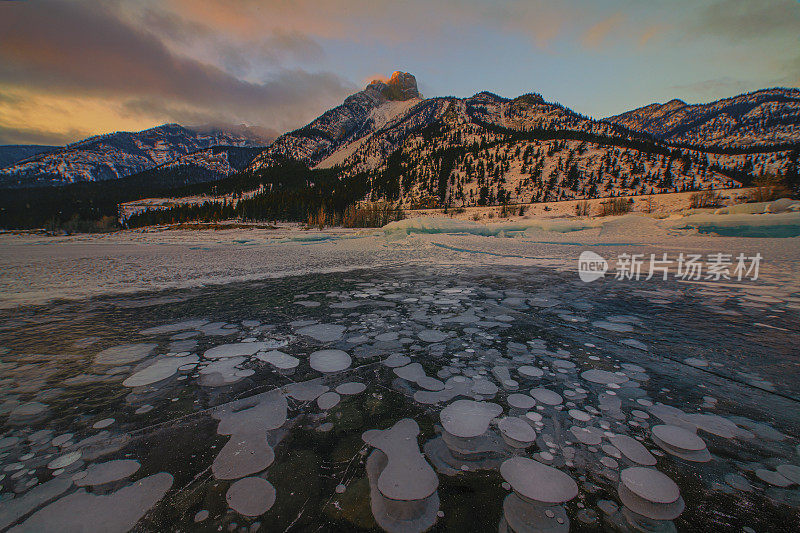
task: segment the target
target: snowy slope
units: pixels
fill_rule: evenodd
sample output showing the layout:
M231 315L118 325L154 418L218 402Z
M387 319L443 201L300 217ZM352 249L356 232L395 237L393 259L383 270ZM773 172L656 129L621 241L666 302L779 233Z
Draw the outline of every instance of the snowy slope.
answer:
M251 146L266 145L267 139L257 140L243 132L230 133L221 129L206 130L202 128L191 129L175 124L168 124L139 132L121 132L93 137L51 152L43 153L0 171L0 186L19 187L47 185L59 185L82 181L96 181L121 178L168 163L188 154L218 145L239 146Z
M671 142L699 146L732 147L757 146L800 142L800 88L775 88L762 90L716 101L711 103L690 105L680 100L673 100L665 104L654 104L611 117L606 120L634 130L648 133L659 139Z

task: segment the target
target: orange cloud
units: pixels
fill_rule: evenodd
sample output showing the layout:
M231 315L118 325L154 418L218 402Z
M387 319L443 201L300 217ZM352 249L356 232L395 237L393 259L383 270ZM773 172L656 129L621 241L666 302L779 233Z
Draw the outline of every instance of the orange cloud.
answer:
M583 36L582 43L585 48L596 49L600 47L609 35L621 26L626 19L626 16L620 12L606 18L589 27Z
M659 36L664 34L669 28L669 26L662 24L653 24L645 27L639 38L638 43L639 47L643 47L647 45L650 41Z

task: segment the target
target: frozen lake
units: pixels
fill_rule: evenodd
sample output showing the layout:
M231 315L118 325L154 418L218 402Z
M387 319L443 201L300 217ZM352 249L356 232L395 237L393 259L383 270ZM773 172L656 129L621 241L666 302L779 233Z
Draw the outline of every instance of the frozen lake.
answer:
M498 256L474 253L473 267L410 257L406 264L357 269L52 302L0 310L2 436L0 440L0 527L16 531L137 530L313 531L491 531L642 530L789 531L798 523L800 446L798 295L777 273L762 284L690 284L671 281L579 281L574 271L526 265L532 247L507 238ZM489 251L487 240L467 236L428 244L419 255L467 253L453 249ZM563 242L550 257L563 261Z

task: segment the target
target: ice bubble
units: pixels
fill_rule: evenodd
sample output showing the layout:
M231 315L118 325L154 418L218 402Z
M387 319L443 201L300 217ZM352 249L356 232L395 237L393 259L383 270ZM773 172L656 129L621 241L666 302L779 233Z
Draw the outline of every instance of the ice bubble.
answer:
M541 422L543 418L541 414L537 412L533 411L532 412L528 412L525 416L530 420L534 422Z
M734 473L729 473L724 476L725 482L730 486L738 490L748 492L752 490L752 486L748 480L742 476Z
M425 499L434 493L438 486L438 478L436 474L420 453L417 438L419 434L419 427L414 420L406 418L399 421L392 427L386 430L367 430L362 436L363 440L368 444L377 448L387 456L389 462L382 470L378 478L378 488L383 496L392 500L413 501Z
M140 331L140 334L145 335L155 335L168 333L172 333L194 329L201 327L208 323L207 320L198 319L194 320L189 320L177 323L153 327Z
M501 532L534 532L567 533L570 529L570 522L563 507L558 505L549 506L545 504L533 503L525 500L516 493L511 493L503 500L503 515L497 530Z
M434 330L424 330L419 332L418 336L422 341L430 343L435 343L443 341L447 338L447 334L440 331Z
M334 324L314 324L305 327L299 328L296 333L303 335L308 336L320 342L327 343L340 339L347 327Z
M472 391L477 394L491 396L495 395L498 391L498 387L490 381L485 379L474 379L472 386Z
M658 425L651 428L653 440L657 445L669 453L686 460L698 462L705 462L710 460L711 456L707 449L704 441L694 433L682 427L671 425Z
M570 409L568 412L569 416L578 421L585 422L589 421L593 417L587 413L583 411L576 409Z
M399 367L393 370L394 374L403 379L414 382L418 379L426 376L425 372L423 368L420 363L412 363L405 366Z
M553 406L559 405L563 402L563 398L557 393L548 389L544 388L535 388L530 391L530 395L537 401L541 403L546 405Z
M296 368L299 364L300 360L297 358L283 352L275 350L264 352L260 352L255 355L257 359L270 364L280 370L290 370Z
M0 438L0 450L13 446L19 442L19 438L12 436Z
M70 441L74 435L71 433L66 433L56 437L52 439L51 443L53 446L60 447Z
M159 382L172 376L177 373L179 368L185 365L194 364L198 362L197 356L186 356L184 357L165 357L158 359L151 365L135 373L123 381L123 386L130 387L144 386Z
M197 523L201 522L205 520L209 517L210 514L208 510L203 509L197 512L194 517L194 522Z
M135 473L140 467L140 462L133 460L113 460L108 462L93 464L87 469L84 476L74 482L78 486L92 486L101 485L126 478Z
M625 469L621 473L621 481L624 486L636 495L651 503L657 503L666 504L675 502L680 496L680 491L677 485L668 477L662 473L653 469L641 467L633 467Z
M620 499L625 506L636 513L655 520L671 520L678 517L684 509L685 505L681 497L679 488L669 477L655 469L640 467L632 467L623 470L620 474L620 484L618 488L618 492Z
M579 441L590 446L596 446L602 442L602 432L598 428L592 427L583 428L578 426L573 426L569 429Z
M463 438L470 438L482 435L487 430L491 420L502 413L502 407L494 403L469 400L457 400L444 408L440 413L440 419L445 430L452 435Z
M47 466L49 469L54 470L64 468L72 464L81 459L82 455L82 451L74 451L61 456L49 462Z
M395 368L407 365L411 362L410 358L404 355L394 353L389 356L389 357L382 361L384 365L391 368Z
M596 327L611 331L623 333L628 333L633 331L633 326L629 324L623 323L612 322L604 321L596 321L591 324Z
M648 346L640 341L633 339L625 339L621 341L622 343L637 349L644 351L648 351Z
M626 435L619 434L608 437L609 441L628 459L640 465L649 466L654 466L657 462L654 456L638 441Z
M607 385L617 384L618 385L629 381L628 377L624 375L621 375L603 370L597 369L591 369L581 373L581 377L586 380L595 383Z
M241 369L237 366L245 362L243 356L217 360L210 364L202 368L199 372L201 376L200 383L203 386L216 387L228 385L238 382L243 378L253 374L253 370L247 370Z
M110 494L102 495L91 494L81 489L50 504L33 514L23 523L11 531L52 531L56 523L58 531L67 532L76 531L95 531L124 532L133 529L136 524L166 493L172 485L173 479L169 473L159 473L144 478L128 486Z
M514 393L516 394L510 394L507 399L508 404L512 407L527 410L532 408L536 405L536 401L530 396L525 394Z
M311 353L309 357L309 365L315 370L326 373L337 372L344 370L350 367L352 361L350 356L345 351L332 349L333 350L322 350Z
M515 457L502 462L500 469L501 475L511 486L516 493L527 501L553 504L565 502L574 498L578 493L578 487L574 480L566 474L557 469L524 457Z
M236 479L263 471L274 461L274 453L267 441L266 432L280 427L286 422L288 405L284 396L278 390L274 390L218 407L213 416L220 421L217 432L222 435L231 435L231 437L212 463L212 472L217 479Z
M375 338L376 341L383 342L390 342L395 341L399 338L399 334L396 332L387 332L377 335Z
M32 401L17 406L12 409L9 415L9 422L16 424L22 424L45 415L48 411L48 406L40 402Z
M10 500L3 500L0 504L0 529L4 530L10 525L15 522L20 518L47 502L52 500L67 491L73 484L70 480L60 478L56 478L35 487L24 494L16 497Z
M605 456L600 459L600 463L608 468L613 469L617 469L619 465L617 461L610 457Z
M733 438L739 436L753 436L748 432L740 428L734 423L727 419L717 415L697 413L685 416L685 419L696 426L698 428L718 436L726 438Z
M149 412L153 409L153 405L145 404L134 411L135 414L144 414Z
M335 390L341 395L353 395L358 394L362 392L366 389L366 385L362 383L358 382L349 382L338 385Z
M112 418L107 418L98 421L93 424L92 427L94 429L102 429L108 427L114 423L116 419Z
M313 401L321 395L329 390L329 387L322 384L322 378L316 378L316 379L300 382L292 383L284 387L286 394L290 397L298 401L304 402Z
M343 494L347 489L346 485L342 484L340 484L335 487L335 492L338 494Z
M202 355L207 359L216 359L240 357L247 357L252 356L258 352L270 350L276 347L274 342L265 342L247 342L219 345L208 350Z
M123 365L138 361L150 355L158 345L150 343L137 343L135 344L128 344L111 347L100 352L95 356L94 361L96 364L113 366Z
M776 467L776 471L784 477L796 484L800 484L800 466L795 465L791 464L782 464Z
M339 402L341 398L339 394L335 392L325 392L316 399L317 403L320 409L325 410L331 409L336 406Z
M502 419L498 423L498 427L505 442L510 446L517 448L526 448L532 444L536 438L536 433L531 427L529 423L517 417L507 417Z
M782 475L778 472L764 469L756 469L754 473L761 480L771 485L779 487L787 487L793 484L793 482Z
M706 449L706 444L700 437L684 428L672 425L656 425L651 430L653 435L663 442L674 448L686 451L700 451Z
M276 493L275 489L269 481L259 477L247 477L237 481L230 486L226 494L226 500L230 508L242 515L249 516L258 516L268 511L274 505L276 498Z
M366 469L370 490L369 500L372 514L379 527L385 531L401 533L409 533L427 531L435 524L440 503L437 490L423 499L415 500L397 500L391 499L382 494L380 487L380 480L388 465L389 460L387 455L379 449L375 449L369 456L366 463Z

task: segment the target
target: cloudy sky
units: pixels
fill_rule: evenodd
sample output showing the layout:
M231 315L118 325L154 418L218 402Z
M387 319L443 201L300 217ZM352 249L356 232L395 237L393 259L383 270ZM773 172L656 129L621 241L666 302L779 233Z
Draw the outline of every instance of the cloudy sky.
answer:
M469 96L484 89L509 97L533 91L597 119L654 102L680 98L690 102L704 102L764 87L800 85L800 3L796 0L493 0L329 0L125 0L0 0L0 144L23 143L59 144L110 131L142 129L167 122L187 124L226 123L257 125L279 133L302 125L376 78L400 69L415 74L424 96Z

